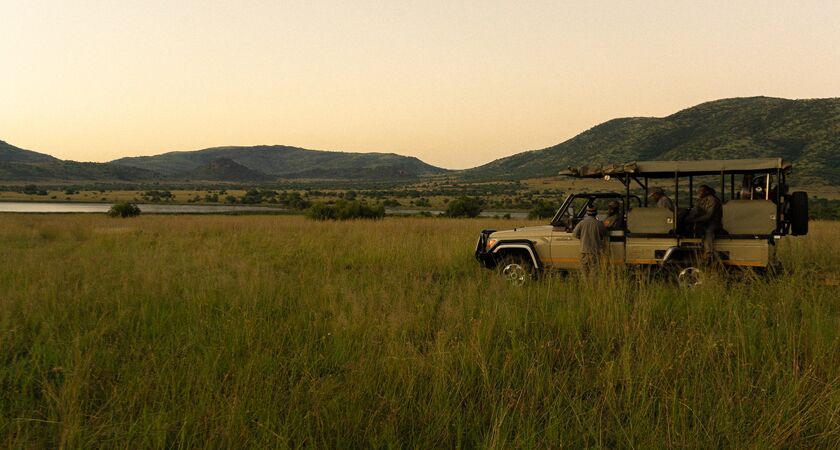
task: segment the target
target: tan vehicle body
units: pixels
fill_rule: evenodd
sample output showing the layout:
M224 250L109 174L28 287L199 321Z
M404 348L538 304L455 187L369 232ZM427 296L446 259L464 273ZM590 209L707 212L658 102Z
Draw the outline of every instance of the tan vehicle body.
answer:
M791 196L787 195L784 175L790 167L780 159L721 161L683 162L657 162L618 166L614 173L625 178L626 193L570 194L549 225L516 228L502 231L483 230L476 247L476 256L486 267L495 267L500 261L513 260L527 263L535 271L558 270L578 270L581 266L580 240L571 235L574 224L582 218L584 208L597 202L618 201L625 219L623 229L613 230L605 236L602 261L618 265L658 266L668 264L687 266L695 264L703 247L702 236L682 222L687 208L679 208L679 198L675 211L648 205L647 201L630 192L631 179L643 187L645 199L648 193L646 173L638 168L652 168L651 177L665 178L672 175L666 170L673 169L686 175L691 186L693 172L707 177L709 173L720 173L723 202L723 231L714 240L714 254L723 266L766 269L776 267L776 243L784 234L807 234L807 216L804 230L801 222L791 230L790 206ZM734 189L735 174L747 173L766 189L759 189L760 195L750 193L748 199ZM592 171L596 176L604 174L604 168ZM674 189L679 191L679 176L674 176L676 185ZM725 198L725 189L729 189L730 199ZM771 194L771 186L777 186L775 192ZM636 177L645 177L643 183Z

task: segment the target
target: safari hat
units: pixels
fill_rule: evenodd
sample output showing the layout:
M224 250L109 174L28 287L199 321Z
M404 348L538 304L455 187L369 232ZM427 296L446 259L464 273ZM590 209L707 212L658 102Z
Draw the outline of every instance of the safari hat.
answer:
M656 194L663 195L664 197L665 193L664 190L660 187L654 187L649 197L651 197Z
M586 213L589 215L597 215L597 208L594 206L591 205L586 208Z

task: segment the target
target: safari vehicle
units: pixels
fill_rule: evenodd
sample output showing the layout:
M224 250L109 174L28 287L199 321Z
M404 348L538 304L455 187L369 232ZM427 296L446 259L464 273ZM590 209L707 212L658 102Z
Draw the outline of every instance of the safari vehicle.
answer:
M567 271L580 269L580 242L571 232L582 219L588 206L595 205L602 220L609 201L618 201L624 220L623 228L609 231L602 259L612 264L673 268L683 284L697 284L702 278L702 266L698 264L702 250L702 235L682 221L694 202L694 187L702 182L715 189L723 204L723 229L716 237L714 245L716 261L728 268L750 268L760 272L780 269L775 253L776 242L784 235L805 235L808 231L808 200L805 192L788 193L786 179L792 166L780 158L763 159L684 161L643 161L605 166L586 166L562 171L559 175L619 181L623 186L622 192L572 193L565 199L549 224L501 231L483 229L476 245L475 256L486 268L497 268L506 279L518 284L545 271ZM649 194L654 185L665 188L674 204L674 210L658 208L649 201Z

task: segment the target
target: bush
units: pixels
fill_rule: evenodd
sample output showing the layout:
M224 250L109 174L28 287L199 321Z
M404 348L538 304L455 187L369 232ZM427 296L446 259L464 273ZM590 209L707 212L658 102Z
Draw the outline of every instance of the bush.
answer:
M140 208L136 205L128 202L122 202L113 205L107 213L110 217L115 217L126 218L138 216L141 212Z
M548 202L544 200L539 200L529 212L529 219L540 219L551 218L555 215L557 208L553 204Z
M307 217L316 220L340 220L363 219L380 219L384 217L385 213L384 205L369 205L363 201L352 201L340 200L334 204L318 203L313 204L307 211Z
M477 217L480 213L482 211L483 201L476 197L460 197L448 203L446 215L450 217Z

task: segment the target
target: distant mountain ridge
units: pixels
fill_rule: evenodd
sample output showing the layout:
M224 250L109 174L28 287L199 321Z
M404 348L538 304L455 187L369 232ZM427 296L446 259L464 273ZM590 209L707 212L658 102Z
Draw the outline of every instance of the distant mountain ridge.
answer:
M519 179L553 176L566 167L588 164L604 164L643 160L733 159L767 157L781 157L793 163L794 175L799 182L814 182L840 185L840 98L805 100L792 100L763 97L725 99L704 103L662 118L633 117L610 120L557 145L544 149L515 154L459 173L466 180Z
M358 153L311 150L287 146L274 145L268 146L238 147L234 146L210 148L196 151L184 152L172 152L159 155L121 158L110 162L116 165L146 168L160 173L169 178L180 178L189 177L192 172L214 160L227 159L251 170L257 171L275 179L323 179L354 180L371 179L375 180L398 179L410 179L425 176L447 173L448 170L430 165L414 157L398 155L391 153Z
M160 178L160 174L141 168L130 168L103 163L64 161L45 154L19 148L0 140L0 181L22 181L26 182L57 181L148 181Z
M0 163L23 163L46 162L56 162L60 160L49 155L19 148L9 144L7 142L0 140Z
M184 152L173 152L152 156L128 157L105 163L64 161L45 154L22 149L0 141L0 181L29 182L148 181L271 182L281 180L396 181L410 181L427 176L449 173L449 170L430 165L416 158L389 153L358 153L311 150L285 146L220 147Z
M190 172L188 176L192 179L196 180L211 181L265 181L269 179L267 175L261 172L250 169L228 158L218 158Z
M358 153L312 150L279 145L217 147L194 151L171 152L153 156L127 157L104 163L64 161L45 154L21 149L0 140L0 182L176 181L247 182L269 182L281 180L363 182L367 181L410 182L431 176L448 175L464 181L516 180L552 176L569 167L587 164L605 164L645 160L737 159L741 158L782 157L794 165L793 180L800 185L808 183L840 185L840 98L797 100L763 97L725 99L699 104L663 118L643 117L619 118L602 123L566 141L546 149L523 152L463 171L451 171L430 165L416 158L388 153Z

